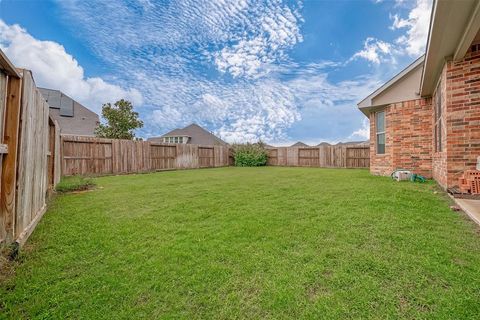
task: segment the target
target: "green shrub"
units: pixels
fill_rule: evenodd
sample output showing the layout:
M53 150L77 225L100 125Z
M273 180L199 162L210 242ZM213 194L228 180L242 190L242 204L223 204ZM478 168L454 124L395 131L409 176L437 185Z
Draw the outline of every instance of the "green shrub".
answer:
M235 162L235 166L247 167L262 166L266 166L267 162L268 155L263 143L259 142L260 143L255 143L237 144L233 145L233 153Z
M93 179L91 178L84 177L80 176L71 176L69 177L63 177L56 187L56 191L61 193L77 191L87 190L94 187L96 185Z

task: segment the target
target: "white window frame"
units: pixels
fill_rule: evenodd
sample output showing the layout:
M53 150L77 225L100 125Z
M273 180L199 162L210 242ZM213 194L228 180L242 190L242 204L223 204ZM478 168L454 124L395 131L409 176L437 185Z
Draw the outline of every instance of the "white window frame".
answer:
M375 133L376 137L375 146L376 154L378 155L382 155L386 154L386 114L385 110L383 110L375 113ZM378 149L379 143L379 138L380 134L384 136L384 146L383 151L381 154L379 151L379 147ZM383 131L379 131L378 126L378 119L380 114L383 114Z
M434 123L434 144L435 144L434 148L436 153L443 152L443 140L442 142L443 135L443 131L442 133L443 127L442 114L443 112L442 107L442 81L440 80L437 86L434 96L433 105L434 103L434 112L435 116Z

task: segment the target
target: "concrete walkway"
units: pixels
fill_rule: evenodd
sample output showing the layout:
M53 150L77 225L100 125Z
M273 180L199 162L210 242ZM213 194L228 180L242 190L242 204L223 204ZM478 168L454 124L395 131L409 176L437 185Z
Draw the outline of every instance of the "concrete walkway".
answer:
M466 213L470 216L470 218L478 224L480 225L480 200L464 199L460 199L456 198L455 201L460 208Z

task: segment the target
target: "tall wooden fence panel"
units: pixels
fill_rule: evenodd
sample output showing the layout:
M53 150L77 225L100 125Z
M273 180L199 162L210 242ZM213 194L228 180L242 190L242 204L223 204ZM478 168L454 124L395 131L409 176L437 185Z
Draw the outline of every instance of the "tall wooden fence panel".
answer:
M8 154L8 145L3 143L4 131L4 124L6 113L7 89L8 75L0 69L0 144L0 175L3 179L2 171L3 173L4 160L3 162L4 155ZM9 225L8 217L9 218L4 210L0 210L0 242L4 241L7 237ZM3 203L4 201L5 193L2 189L4 182L0 185L1 199Z
M49 107L39 90L36 87L32 75L30 71L23 70L23 78L21 108L21 123L18 156L17 179L17 199L16 203L15 236L21 241L29 236L42 216L46 209L46 199L49 186L48 175L48 164L47 159L49 151L49 134L50 130L49 121Z
M176 152L177 156L175 160L175 169L184 169L199 168L199 145L181 144L176 144Z
M0 64L3 68L0 72L2 86L0 90L1 99L2 119L0 119L2 123L0 161L1 161L0 200L0 244L13 242L15 238L16 203L17 197L17 167L20 124L21 99L22 91L22 81L21 76L0 50ZM7 85L4 88L3 84Z
M10 243L14 241L22 245L34 229L46 210L47 199L60 177L57 158L59 154L59 129L57 124L49 118L49 106L36 86L30 71L26 70L17 71L12 67L9 72L0 71L0 156L1 171L0 188L0 243ZM10 63L0 50L0 64Z
M267 161L267 165L270 166L277 166L278 164L278 149L267 149L267 154L268 156Z
M213 146L211 147L199 147L198 150L198 163L200 168L204 168L213 167L215 166L214 159L214 150Z
M151 152L151 170L159 170L176 169L176 154L177 156L176 149L177 149L175 145L161 145L151 144L150 148Z
M230 149L226 147L222 146L219 146L215 145L214 147L213 145L214 151L214 166L216 167L220 167L229 166L230 164Z
M75 136L62 136L62 174L73 175L100 174L110 174L114 173L112 156L113 144L110 139L99 139L93 140L87 137Z
M222 146L204 146L185 144L170 144L152 143L148 141L137 141L95 138L91 137L70 136L64 135L62 139L62 174L66 176L75 175L94 175L117 174L136 173L160 170L205 168L229 166L229 148Z
M142 141L118 140L112 140L112 153L113 173L119 173L123 174L128 173L137 173L150 171L151 165L151 156L150 143Z
M369 146L330 146L326 145L317 147L290 147L268 148L268 156L267 165L278 166L320 167L331 168L369 168Z
M346 163L347 167L360 168L362 168L369 167L370 163L370 148L368 147L350 147L346 149Z
M0 49L0 245L16 242L21 245L25 242L34 229L46 210L47 199L60 177L60 138L58 124L49 117L49 106L36 86L31 72L27 70L17 70Z
M318 167L320 162L319 159L319 149L317 148L304 148L298 150L298 162L299 166L305 166Z

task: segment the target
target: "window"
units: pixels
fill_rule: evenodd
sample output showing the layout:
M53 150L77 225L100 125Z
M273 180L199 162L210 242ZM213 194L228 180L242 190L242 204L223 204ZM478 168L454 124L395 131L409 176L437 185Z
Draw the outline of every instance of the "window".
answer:
M186 143L186 137L180 136L171 136L169 137L164 137L163 140L164 143Z
M443 147L442 144L442 90L441 81L440 81L436 89L434 97L435 120L434 129L434 135L435 151L438 152L442 152Z
M376 118L375 122L376 126L376 153L379 154L385 154L385 141L386 143L385 134L385 111L381 111L376 113Z

